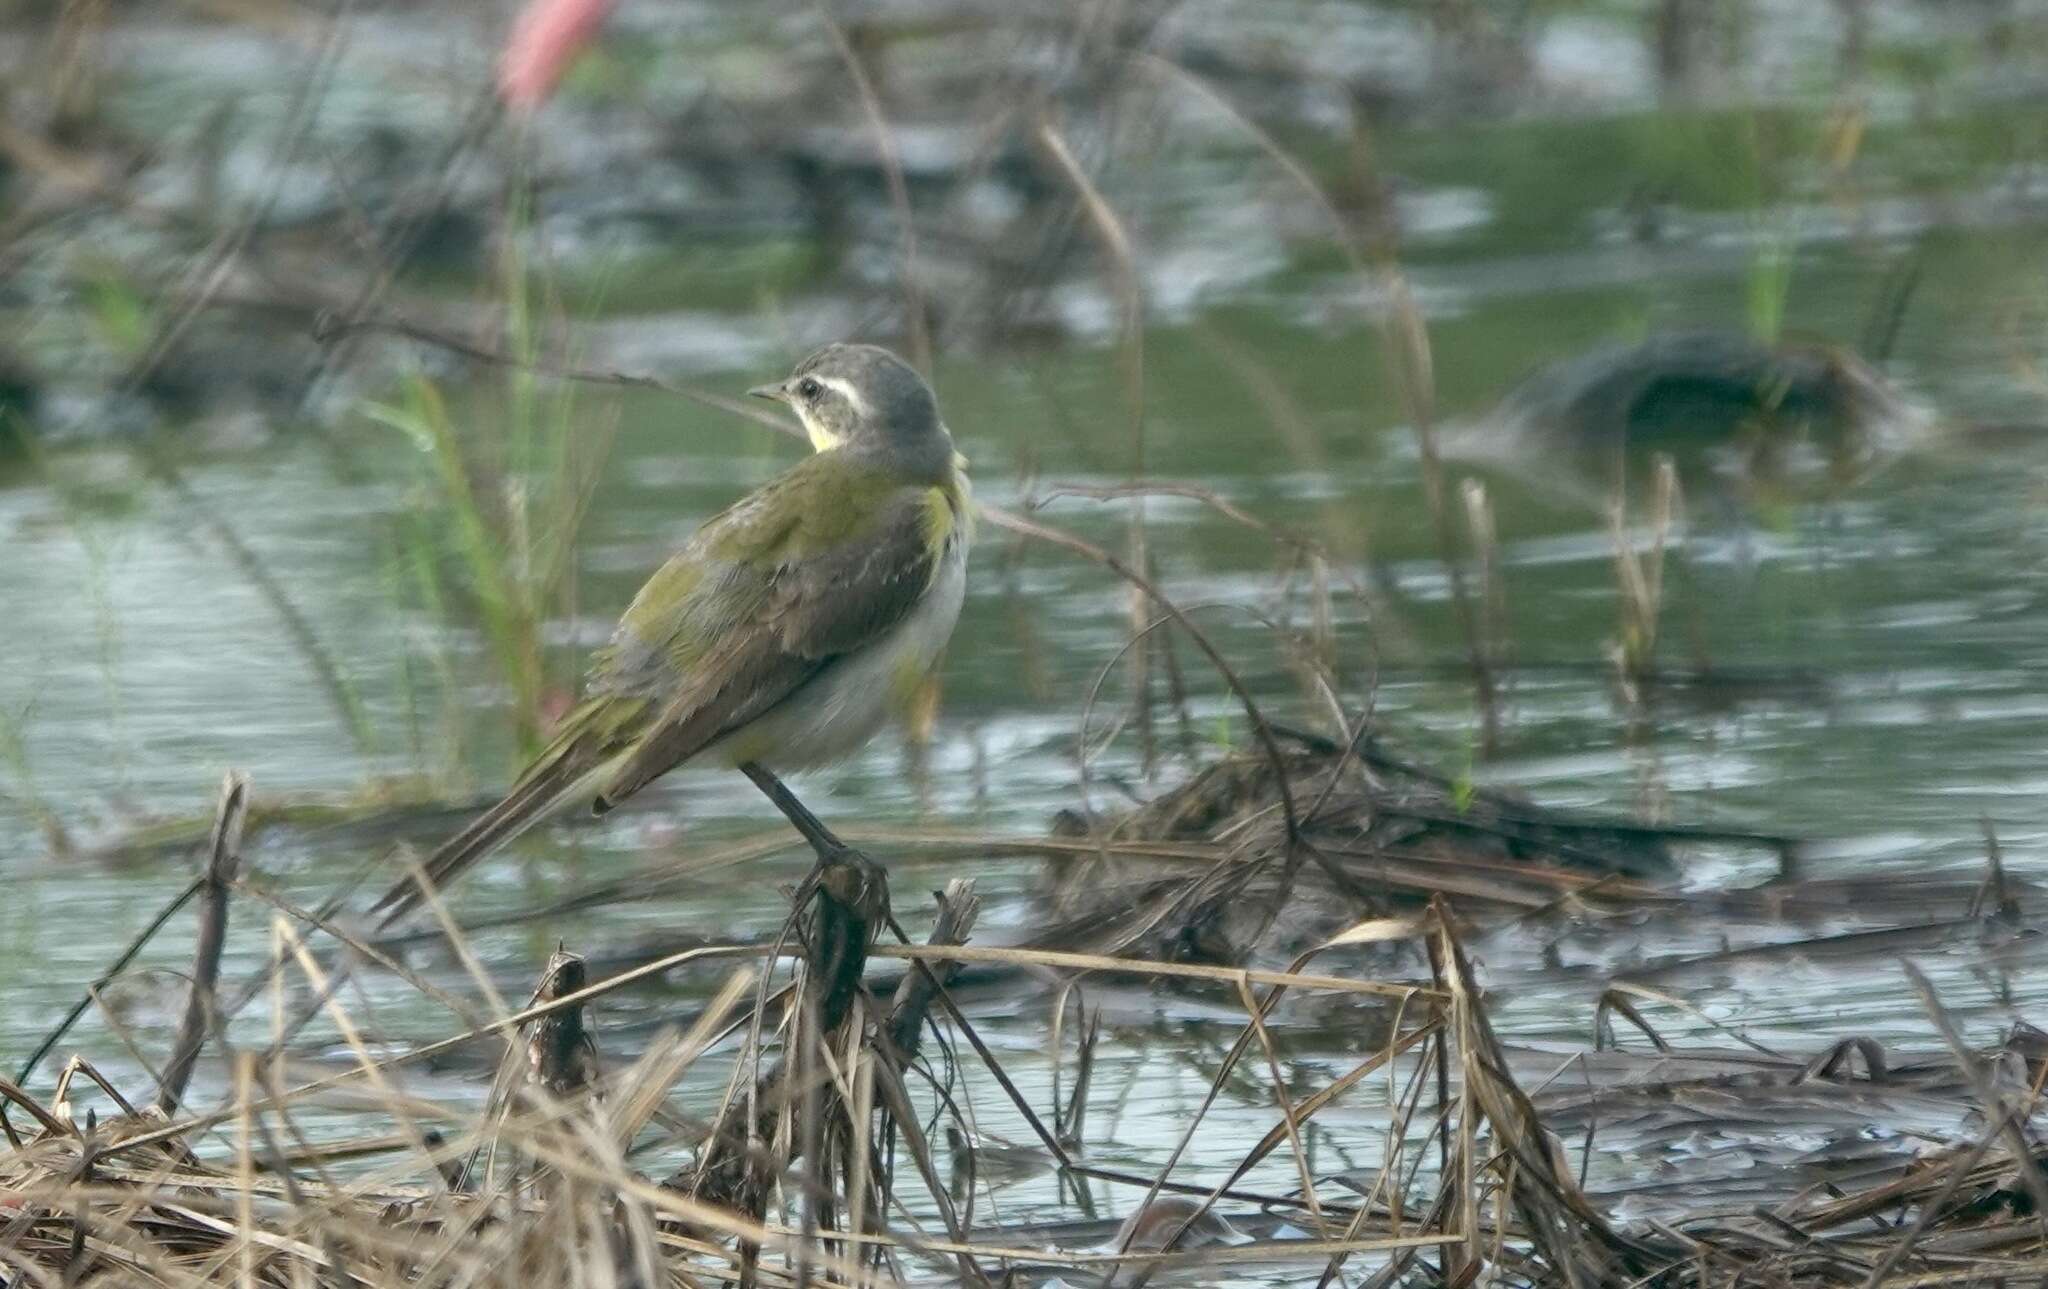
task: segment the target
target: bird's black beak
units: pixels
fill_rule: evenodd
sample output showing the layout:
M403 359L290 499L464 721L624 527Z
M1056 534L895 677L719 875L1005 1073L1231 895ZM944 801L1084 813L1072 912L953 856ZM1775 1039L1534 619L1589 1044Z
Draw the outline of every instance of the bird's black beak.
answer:
M753 387L746 391L749 396L776 401L786 401L786 393L783 381Z

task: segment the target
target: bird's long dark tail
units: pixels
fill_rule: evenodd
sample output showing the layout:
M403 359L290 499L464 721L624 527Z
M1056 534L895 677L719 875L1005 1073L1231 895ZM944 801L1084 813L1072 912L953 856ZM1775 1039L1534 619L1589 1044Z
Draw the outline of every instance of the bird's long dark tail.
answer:
M587 701L566 719L562 730L502 800L432 852L423 866L425 883L443 892L468 868L549 815L566 794L630 743L630 734L644 705L637 700L608 697ZM382 929L423 903L425 892L416 877L410 875L384 893L371 910Z

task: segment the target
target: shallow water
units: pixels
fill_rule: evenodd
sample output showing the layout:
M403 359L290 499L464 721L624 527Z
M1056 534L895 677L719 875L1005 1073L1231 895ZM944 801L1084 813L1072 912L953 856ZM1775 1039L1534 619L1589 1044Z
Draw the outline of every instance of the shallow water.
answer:
M2041 210L2023 164L1974 159L1934 183L1910 138L1874 152L1874 201L1845 211L1817 200L1743 212L1681 202L1655 245L1615 238L1603 192L1557 193L1537 221L1525 209L1556 160L1603 136L1694 139L1710 158L1724 119L1712 113L1619 126L1586 121L1403 131L1388 154L1414 159L1423 229L1410 275L1429 317L1441 407L1448 422L1471 420L1533 366L1651 326L1740 325L1758 241L1786 235L1794 248L1786 331L1853 337L1884 269L1910 248L1924 265L1888 370L1946 432L1837 495L1808 492L1733 516L1708 476L1685 479L1691 517L1669 573L1661 662L1744 680L1665 696L1639 714L1617 699L1605 651L1618 630L1613 551L1605 523L1523 461L1451 465L1452 479L1483 478L1495 512L1509 651L1498 749L1484 754L1461 642L1422 498L1419 458L1382 370L1371 292L1295 247L1217 267L1201 293L1167 292L1145 343L1147 468L1319 536L1391 611L1376 621L1338 595L1342 672L1394 739L1444 770L1558 805L1807 837L1799 877L1977 876L1988 823L2016 880L2048 882L2048 422L2025 366L2040 358ZM86 448L22 470L0 492L0 754L0 851L11 897L0 907L0 1049L15 1065L189 875L185 852L102 862L88 852L143 822L203 815L223 769L246 769L260 796L358 798L369 784L426 773L488 791L512 768L502 689L479 636L422 606L391 535L415 506L421 463L403 435L352 416L326 445L300 440L190 461L185 478L289 590L361 702L368 747L351 734L270 609L198 525L118 448ZM984 527L933 738L914 755L892 738L798 787L828 819L1034 835L1077 800L1074 738L1088 694L1128 629L1126 597L1097 570ZM1893 959L1796 954L1684 964L1720 950L1919 920L1881 909L1798 925L1614 920L1541 955L1542 929L1481 946L1503 1039L1549 1053L1584 1047L1604 982L1638 977L1799 1056L1853 1034L1911 1051L1939 1043ZM721 414L652 394L583 390L580 417L618 416L618 433L577 552L576 611L550 623L550 682L565 685L645 572L706 513L794 458L795 443ZM1131 452L1115 353L1084 341L1048 350L945 356L935 378L981 498L1013 508L1056 482L1113 484L1128 476ZM775 818L736 775L688 769L600 827L545 831L477 870L456 901L463 916L525 908L771 827ZM1229 996L1094 984L1109 1016L1089 1134L1093 1162L1147 1170L1169 1153L1240 1024ZM1165 589L1197 614L1276 716L1314 720L1258 612L1302 614L1265 539L1186 499L1147 502L1147 540ZM698 873L662 895L476 936L501 990L519 998L558 937L601 962L674 937L767 935L802 864L790 856ZM1976 1041L2041 1010L2037 947L1953 935L1912 950ZM788 358L774 320L754 314L612 318L603 331L628 352L762 355L756 366L701 371L698 384L738 391ZM1015 939L1031 924L1035 863L937 861L909 854L890 864L899 911L955 875L974 875L991 903L978 939ZM1033 1103L1050 1104L1049 993L966 990L970 1008ZM383 848L303 830L255 845L248 862L310 904ZM107 996L142 1051L162 1051L182 990L182 921ZM1302 1088L1320 1085L1377 1041L1361 1016L1304 1009L1283 1017L1283 1069ZM1307 1142L1318 1171L1375 1166L1388 1090L1375 1080L1321 1116ZM1213 1181L1272 1116L1256 1080L1230 1088L1175 1175ZM611 1057L713 988L722 968L607 1001L595 1017ZM368 978L352 1001L388 1042L440 1036L449 1018L396 981ZM1096 1186L1097 1214L1077 1211L1042 1174L998 1191L1004 1222L1119 1218L1130 1195ZM1194 736L1204 749L1246 736L1222 687L1185 648ZM1092 758L1098 807L1145 788L1136 741L1127 734ZM1777 877L1764 857L1695 855L1680 884L1704 892ZM1067 497L1039 517L1114 546L1126 505ZM69 1041L133 1087L148 1084L100 1019ZM1029 1135L985 1078L966 1081L983 1127L1015 1142ZM238 908L230 978L262 963L260 913ZM420 1080L434 1094L481 1098L485 1074L459 1067ZM1069 296L1069 321L1114 317L1085 281ZM1245 1184L1285 1192L1296 1178L1282 1151ZM481 417L497 404L484 380L456 405ZM1667 1032L1706 1042L1704 1026L1674 1012ZM1112 679L1093 729L1114 720L1121 690ZM304 1054L332 1062L343 1053L316 1036ZM1611 1178L1643 1166L1617 1147ZM52 822L80 853L50 852Z

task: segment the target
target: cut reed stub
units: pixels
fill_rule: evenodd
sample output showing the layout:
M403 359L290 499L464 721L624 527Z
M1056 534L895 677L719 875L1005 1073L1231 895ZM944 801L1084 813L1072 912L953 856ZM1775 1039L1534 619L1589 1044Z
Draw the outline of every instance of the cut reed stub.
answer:
M535 1083L551 1095L562 1097L576 1096L596 1085L600 1070L594 1038L587 1026L582 1004L574 1004L550 1013L536 1021L526 1040L529 1069ZM586 962L581 956L559 948L550 959L532 1003L553 1002L582 991L588 983Z

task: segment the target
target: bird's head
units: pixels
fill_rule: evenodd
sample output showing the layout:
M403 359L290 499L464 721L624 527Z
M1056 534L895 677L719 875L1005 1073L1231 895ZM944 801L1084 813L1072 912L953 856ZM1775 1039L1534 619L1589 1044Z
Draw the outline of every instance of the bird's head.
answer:
M930 388L914 369L887 350L872 345L835 343L818 350L800 362L787 379L751 389L750 394L786 403L796 413L817 452L846 449L873 454L913 472L941 474L952 467L953 449Z

